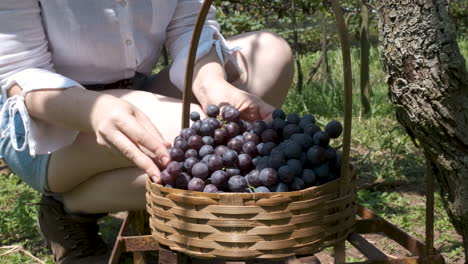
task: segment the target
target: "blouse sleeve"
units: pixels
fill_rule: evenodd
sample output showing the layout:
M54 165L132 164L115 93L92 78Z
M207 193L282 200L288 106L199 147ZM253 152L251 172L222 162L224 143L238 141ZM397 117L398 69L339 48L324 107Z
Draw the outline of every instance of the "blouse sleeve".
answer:
M29 117L24 102L24 96L32 90L77 87L84 89L80 84L55 72L48 49L48 43L42 24L41 14L38 0L0 0L0 81L2 106L0 116L3 124L8 124L0 128L2 137L10 136L14 148L19 151L25 150L29 146L30 155L50 153L74 141L78 132L54 126L41 121L37 121ZM25 130L25 139L23 146L18 146L16 139L16 125L13 118L19 113ZM14 83L22 87L22 94L7 98L7 91Z
M175 13L167 29L167 35L166 46L168 47L173 58L173 62L170 71L170 78L172 83L181 90L183 89L186 63L188 55L191 38L198 14L203 3L203 0L179 0ZM235 47L229 47L225 39L220 33L220 28L215 19L216 13L215 7L211 7L206 20L201 34L197 52L196 60L208 54L214 45L218 56L223 65L230 61L237 65L235 60L232 54L241 48Z

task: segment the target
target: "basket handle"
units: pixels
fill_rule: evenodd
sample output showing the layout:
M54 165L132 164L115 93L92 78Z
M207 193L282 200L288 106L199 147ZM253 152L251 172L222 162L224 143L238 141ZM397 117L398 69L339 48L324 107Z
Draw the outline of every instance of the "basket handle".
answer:
M335 14L340 40L343 59L344 97L344 122L343 145L341 173L342 177L346 180L341 181L340 191L346 190L346 185L350 180L349 165L349 161L351 137L352 113L352 76L350 50L347 28L343 16L343 11L337 0L330 0ZM197 49L202 29L213 0L205 0L198 15L195 26L190 45L189 54L186 66L186 71L183 94L182 128L188 127L189 123L190 107L192 99L192 88L193 76L196 54Z

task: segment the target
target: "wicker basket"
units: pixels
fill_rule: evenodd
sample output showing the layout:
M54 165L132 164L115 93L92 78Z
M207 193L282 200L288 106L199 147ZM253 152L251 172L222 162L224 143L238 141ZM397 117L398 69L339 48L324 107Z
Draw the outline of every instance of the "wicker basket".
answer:
M334 181L304 190L284 193L226 193L212 194L167 188L147 180L147 210L150 216L150 225L154 238L161 244L169 247L173 250L202 258L218 258L234 260L257 259L278 259L298 255L305 255L317 253L324 248L344 241L353 230L355 222L355 180L349 165L349 158L351 127L351 68L346 28L344 24L341 8L336 1L331 0L336 15L344 59L345 85L345 119L344 123L342 176ZM200 33L212 0L205 0L197 21L192 40L187 67L183 103L182 127L188 127L191 97L191 87L196 50L198 45Z

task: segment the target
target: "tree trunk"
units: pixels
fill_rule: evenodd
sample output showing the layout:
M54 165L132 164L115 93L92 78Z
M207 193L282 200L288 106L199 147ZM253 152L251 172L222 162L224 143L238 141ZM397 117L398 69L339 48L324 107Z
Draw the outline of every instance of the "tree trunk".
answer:
M321 71L322 77L322 89L326 89L324 88L329 84L330 78L330 72L328 60L328 50L327 29L327 19L326 15L323 15L322 26L321 47L323 59L322 62L322 73Z
M362 108L361 115L367 117L371 114L370 98L369 63L369 58L370 48L368 36L369 15L367 5L367 0L361 0L361 18L360 41L360 63L361 61L360 70L360 81L361 103Z
M468 95L468 75L464 60L457 45L455 28L447 13L447 0L422 0L416 1L387 0L379 1L380 55L390 90L390 98L395 107L398 120L423 149L438 181L445 206L455 228L463 237L465 256L468 256Z
M292 23L293 25L293 35L295 59L297 70L298 75L297 84L298 91L301 95L303 88L303 76L302 67L299 54L299 40L297 28L298 28L297 22L295 0L291 0Z

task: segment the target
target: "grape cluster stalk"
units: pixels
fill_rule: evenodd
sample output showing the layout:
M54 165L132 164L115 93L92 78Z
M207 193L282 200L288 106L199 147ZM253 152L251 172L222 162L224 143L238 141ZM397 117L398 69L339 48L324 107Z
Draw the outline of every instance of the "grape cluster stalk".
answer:
M190 128L184 128L174 140L173 145L169 150L171 161L161 173L161 184L166 187L210 193L233 192L255 192L259 193L296 191L327 183L340 177L342 155L333 148L330 144L331 139L336 139L342 134L343 128L340 122L333 120L328 123L323 131L317 124L314 115L308 114L301 117L295 113L286 114L282 109L276 109L272 114L272 121L267 122L260 120L253 122L248 122L240 119L240 111L232 106L226 106L221 109L215 105L209 105L206 110L207 118L201 120L198 112L192 112L190 117L193 122Z

